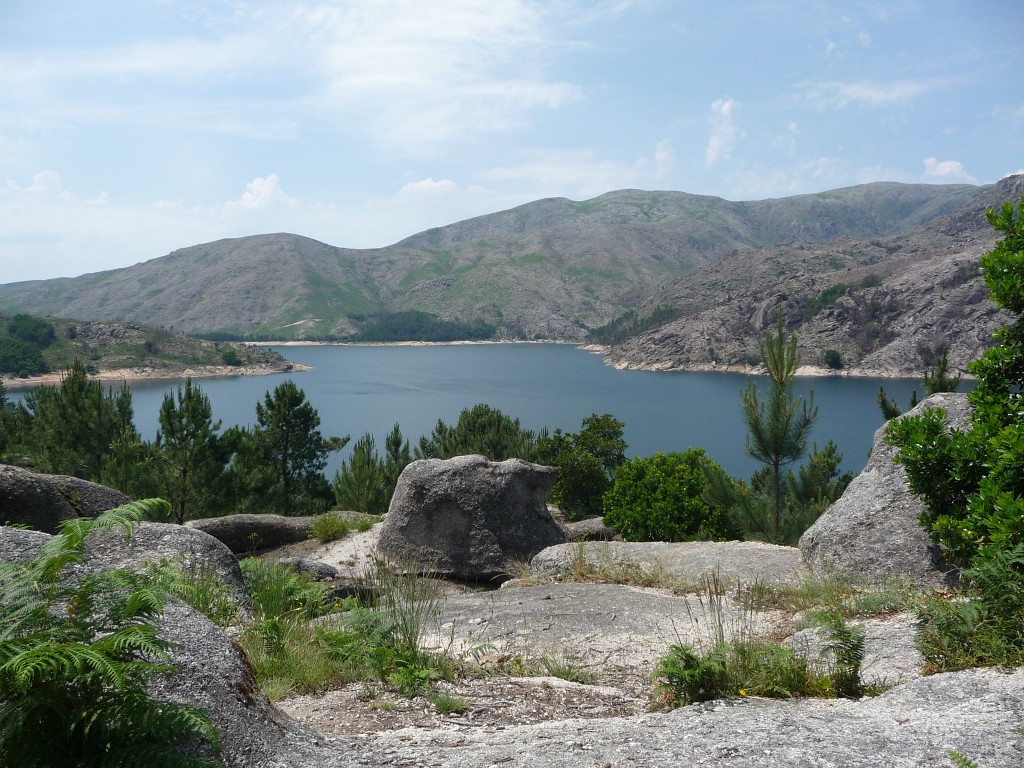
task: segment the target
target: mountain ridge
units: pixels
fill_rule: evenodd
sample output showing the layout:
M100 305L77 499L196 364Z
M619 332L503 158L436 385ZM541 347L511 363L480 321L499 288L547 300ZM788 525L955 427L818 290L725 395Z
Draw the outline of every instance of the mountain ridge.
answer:
M908 185L884 182L774 200L738 202L680 192L618 190L584 201L550 198L418 233L385 248L349 249L286 233L229 238L176 250L167 255L116 270L0 288L0 308L59 316L135 322L192 333L247 339L351 339L372 317L396 311L419 310L441 319L480 322L498 327L499 338L582 340L587 332L630 310L685 273L736 251L764 248L795 240L821 242L839 235L889 236L968 203L988 188L965 185Z

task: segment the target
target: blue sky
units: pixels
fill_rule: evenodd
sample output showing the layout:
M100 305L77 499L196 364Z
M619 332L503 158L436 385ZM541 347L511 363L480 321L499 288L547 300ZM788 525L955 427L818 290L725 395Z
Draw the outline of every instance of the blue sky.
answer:
M418 231L554 195L583 200L619 188L667 189L746 200L813 192L877 180L936 183L991 183L1024 167L1024 8L1020 0L844 2L637 0L350 0L339 2L152 0L5 0L0 7L0 283L75 275L138 263L199 242L266 232L290 231L340 246L361 248L391 244Z

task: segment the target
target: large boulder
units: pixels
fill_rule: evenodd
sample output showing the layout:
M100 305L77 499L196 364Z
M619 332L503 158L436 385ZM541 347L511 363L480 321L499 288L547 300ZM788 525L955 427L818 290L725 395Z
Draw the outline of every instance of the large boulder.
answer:
M871 456L865 468L850 484L841 498L832 505L800 539L799 546L809 567L817 575L840 575L855 581L874 582L889 579L909 581L924 586L950 586L958 581L957 571L943 556L940 549L932 542L918 519L925 508L923 502L908 487L904 469L893 461L897 450L883 441L884 426L875 433ZM964 429L969 426L970 408L965 395L954 393L940 393L928 397L906 415L917 415L928 409L943 408L950 429Z
M78 517L95 517L102 512L129 502L130 498L119 491L71 476L40 474L9 465L0 465L0 523L27 525L37 530L56 534L62 521Z
M544 497L555 481L555 469L515 459L494 463L482 456L462 456L447 460L431 459L412 462L401 474L380 534L378 552L385 557L422 573L473 580L499 578L509 573L511 563L517 560L527 561L544 548L565 542L567 537L548 512Z
M239 514L220 517L187 521L186 526L200 530L212 536L225 544L234 554L245 554L303 541L309 538L309 530L313 517L289 517L273 514Z
M124 568L141 572L149 562L171 561L178 564L188 573L199 575L205 572L215 576L230 587L236 602L246 608L249 604L248 592L237 559L226 545L206 533L176 524L142 522L127 542L120 530L93 530L87 540L87 565L97 570Z

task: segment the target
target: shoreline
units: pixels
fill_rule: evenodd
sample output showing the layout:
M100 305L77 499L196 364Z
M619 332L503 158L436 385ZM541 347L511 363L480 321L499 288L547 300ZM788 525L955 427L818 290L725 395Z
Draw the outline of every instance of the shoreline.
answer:
M170 381L192 379L196 380L245 376L255 376L307 371L311 366L288 361L287 365L278 367L254 365L246 366L185 366L179 369L153 367L102 369L95 374L89 374L90 380L112 385L122 383L165 380ZM8 391L32 389L39 386L59 385L64 377L64 370L35 376L25 379L7 376L0 376L0 381Z
M511 340L368 342L354 342L293 340L289 341L243 341L234 343L263 347L311 347L315 346L390 347L411 347L532 344L572 346L576 349L605 357L605 365L620 370L662 373L730 373L759 376L765 374L763 366L754 367L743 364L712 364L681 365L672 363L640 365L608 361L606 356L611 348L606 345L560 340ZM313 369L309 365L288 361L283 366L185 366L102 369L96 374L89 375L92 380L112 384L148 381L225 378L236 376L256 376L283 373L299 373ZM920 372L911 373L856 367L838 370L812 365L801 365L795 374L799 378L838 378L921 379ZM32 389L39 386L60 384L64 373L59 371L23 379L7 375L0 376L0 381L8 391ZM961 370L962 377L966 382L974 378Z

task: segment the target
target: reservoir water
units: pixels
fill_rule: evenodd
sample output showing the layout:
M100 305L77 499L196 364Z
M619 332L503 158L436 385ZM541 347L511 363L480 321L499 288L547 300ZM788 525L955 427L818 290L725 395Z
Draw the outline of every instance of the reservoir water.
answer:
M310 371L265 376L206 379L198 382L212 402L214 416L225 426L255 423L255 403L289 377L301 388L322 417L321 432L336 435L372 433L380 450L385 436L396 422L413 445L440 420L454 425L461 410L483 402L515 417L526 427L578 431L582 419L593 413L610 413L623 422L631 457L701 447L735 477L747 477L758 465L744 453L745 429L740 412L740 391L747 379L742 374L718 373L620 371L605 365L601 356L565 344L482 344L435 346L292 346L276 348L290 360L312 366ZM834 439L844 456L844 469L859 471L865 463L874 433L883 421L874 399L880 385L904 407L920 381L837 377L798 379L795 392L807 398L812 388L819 415L810 439L820 446ZM155 438L159 407L165 393L174 391L178 382L154 381L132 384L136 424L145 439ZM347 450L331 456L327 477L331 477Z

